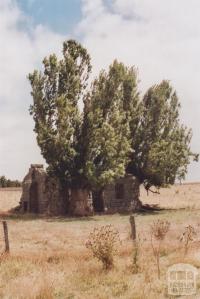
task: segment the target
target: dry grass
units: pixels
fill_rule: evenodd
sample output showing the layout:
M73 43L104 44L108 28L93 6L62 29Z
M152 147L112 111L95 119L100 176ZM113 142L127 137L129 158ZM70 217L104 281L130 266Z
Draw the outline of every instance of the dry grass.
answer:
M160 190L160 194L154 194L150 192L148 196L147 193L144 188L141 188L141 198L142 202L148 204L152 204L152 203L161 207L161 208L178 209L184 208L195 209L200 209L200 183L190 183L192 184L175 185L169 188L162 189Z
M185 184L182 189L178 186L165 190L159 195L151 195L147 197L142 190L142 198L149 203L157 203L160 196L162 206L169 208L182 207L188 207L187 209L175 210L165 210L135 215L137 232L140 236L138 263L139 267L137 274L133 274L132 268L133 246L130 236L129 216L124 215L102 216L96 216L89 218L76 219L70 218L38 218L31 215L27 216L7 216L9 231L11 252L10 256L0 256L0 299L50 299L54 298L67 299L139 299L146 298L150 299L167 298L166 281L166 271L169 265L179 262L188 262L200 269L200 217L200 213L198 209L198 192L200 192L200 185L187 186L188 194ZM86 249L85 244L89 234L96 226L106 225L111 224L119 230L121 242L118 254L115 258L115 266L113 270L105 272L100 262L93 258L91 253ZM160 262L161 272L161 279L157 279L156 267L153 257L150 242L150 224L159 219L165 219L171 222L170 230L163 243ZM180 235L189 224L194 226L197 232L196 240L191 244L188 254L184 257L184 249L179 240ZM19 198L19 192L9 191L0 192L0 210L4 212L16 205ZM2 234L0 231L0 250L4 251ZM196 204L191 196L195 196ZM196 210L192 207L194 201ZM186 198L191 200L186 203ZM200 280L197 284L200 288ZM198 299L200 294L198 289Z
M19 204L19 202L21 195L22 192L21 188L0 188L0 212L4 212L9 210L15 207Z
M192 184L175 185L169 188L161 189L159 194L154 194L149 191L149 196L143 187L141 187L141 199L144 204L152 204L157 205L162 208L169 209L180 209L184 208L193 209L200 209L200 183L190 183ZM7 211L14 207L18 205L20 199L21 193L21 188L3 188L5 189L0 188L0 211Z

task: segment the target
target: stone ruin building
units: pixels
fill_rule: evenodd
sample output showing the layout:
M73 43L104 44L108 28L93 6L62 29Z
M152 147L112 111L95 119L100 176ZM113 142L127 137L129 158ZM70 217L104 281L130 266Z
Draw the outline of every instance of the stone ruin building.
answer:
M68 203L70 191L68 191L64 194L58 181L48 176L43 167L43 165L37 164L32 164L28 173L25 177L22 184L22 194L20 202L20 211L23 212L54 215L63 215L68 214ZM137 179L131 175L127 175L124 177L116 180L114 184L107 185L104 190L103 196L99 197L99 192L94 191L88 198L88 206L90 206L92 211L99 213L131 212L140 208L141 204L139 200L139 183Z
M20 201L20 211L24 212L42 214L48 214L59 215L66 214L67 206L63 203L67 202L67 194L66 196L66 200L62 200L65 195L61 190L61 186L57 180L49 177L41 164L32 164L27 175L25 177L22 183L22 195ZM59 198L61 200L56 200Z
M140 185L137 179L131 175L126 175L125 177L117 179L113 184L110 184L105 187L103 194L103 198L104 199L100 200L100 197L93 192L93 197L92 195L93 201L94 211L97 212L106 212L110 213L125 212L130 212L138 210L141 206L140 200L139 199L140 193L139 191Z

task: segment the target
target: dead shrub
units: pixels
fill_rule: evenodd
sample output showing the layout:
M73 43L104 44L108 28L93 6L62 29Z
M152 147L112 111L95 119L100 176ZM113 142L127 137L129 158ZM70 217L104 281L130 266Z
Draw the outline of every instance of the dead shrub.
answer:
M155 257L157 268L158 277L160 280L160 261L161 245L165 237L169 230L170 226L170 222L169 222L165 220L156 220L151 226L151 244L153 252L154 257Z
M10 254L9 254L5 252L1 253L0 254L0 264L6 260L10 258Z
M139 270L139 255L141 247L142 247L140 235L138 235L137 239L133 242L133 246L132 259L132 272L135 274L137 274Z
M65 259L61 256L51 255L53 256L49 256L47 259L47 262L51 264L58 264L64 260Z
M41 287L41 290L40 288L38 295L34 298L39 299L52 299L56 298L54 296L53 288L48 286L49 285L45 285Z
M194 227L190 225L186 227L185 228L185 229L181 236L179 240L183 243L184 251L184 256L187 255L189 248L190 244L194 241L194 239L197 234Z
M90 233L88 240L86 243L86 247L92 251L94 257L101 261L103 264L103 268L107 270L111 269L113 267L114 263L114 255L116 254L117 250L117 246L119 243L119 232L111 225L107 225L99 228L94 228L93 232Z

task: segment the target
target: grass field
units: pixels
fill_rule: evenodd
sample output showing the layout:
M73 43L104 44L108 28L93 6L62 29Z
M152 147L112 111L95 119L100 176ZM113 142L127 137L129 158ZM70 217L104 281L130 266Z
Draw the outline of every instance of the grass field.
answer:
M0 188L0 212L4 212L8 211L13 208L17 206L19 203L20 198L21 194L21 188Z
M134 274L132 270L133 258L133 245L130 235L129 215L115 215L97 216L79 219L69 218L54 218L36 217L32 215L17 216L5 212L17 205L20 197L20 190L0 190L0 203L1 219L6 218L8 222L11 252L9 256L1 256L0 263L0 298L11 299L48 299L52 298L69 299L109 299L118 298L122 299L157 298L167 298L167 288L166 273L168 266L180 262L189 263L200 269L200 184L176 186L161 191L160 195L151 194L147 196L145 191L141 189L141 198L144 203L159 205L162 210L135 214L136 225L139 242L138 273ZM106 224L111 224L118 229L121 241L118 247L118 252L115 258L115 267L110 271L104 272L101 263L96 260L85 246L89 233L95 228ZM170 230L163 242L161 253L161 279L157 279L156 267L150 240L150 224L157 219L165 219L171 222ZM184 257L182 244L178 239L188 224L194 226L197 234L189 249L188 254ZM197 297L190 298L200 298L200 278L197 282ZM1 250L3 251L3 235L1 232L0 237Z

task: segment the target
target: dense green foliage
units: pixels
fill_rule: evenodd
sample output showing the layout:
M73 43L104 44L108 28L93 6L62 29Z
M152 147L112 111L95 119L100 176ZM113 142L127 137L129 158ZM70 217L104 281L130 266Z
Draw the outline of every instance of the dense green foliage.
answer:
M126 166L129 160L129 155L131 151L130 142L130 127L129 129L130 116L129 109L135 110L135 99L137 96L135 88L136 84L135 79L136 79L134 69L128 69L122 64L115 61L110 67L108 73L102 71L97 79L94 80L90 91L84 101L85 105L84 114L83 131L84 141L87 145L86 160L88 179L96 186L102 186L116 178L124 175ZM128 83L131 88L130 93L128 87Z
M187 167L192 159L197 160L199 156L191 152L190 146L192 135L192 131L181 124L179 119L180 105L177 95L168 81L164 81L150 88L143 97L139 94L137 85L138 81L137 76L137 71L133 68L126 67L121 63L114 61L109 70L108 74L101 72L97 81L95 79L91 93L92 103L88 110L92 113L95 107L96 111L102 111L103 119L108 120L110 116L114 117L116 110L123 119L123 129L126 128L127 138L131 147L128 156L126 171L136 176L140 182L144 184L147 190L152 186L161 187L174 184L176 179L183 180L187 172ZM101 117L97 114L91 121L94 126L101 121ZM109 112L111 107L112 114L107 117L107 108ZM118 128L118 134L116 138L120 139L121 133ZM99 135L104 136L104 134Z
M4 176L0 176L0 188L15 187L21 187L21 182L20 182L17 180L12 180L8 179Z
M116 61L109 67L109 72L101 71L99 77L94 80L89 90L87 84L91 70L90 57L85 48L75 41L70 40L63 44L63 57L60 61L54 54L44 59L43 64L44 68L43 72L35 71L28 76L32 87L33 104L30 110L35 122L35 131L37 135L37 141L41 149L42 154L48 165L48 171L59 178L64 184L70 187L86 188L101 187L128 172L136 176L139 180L148 190L152 185L159 187L174 183L177 178L184 179L191 158L197 160L198 156L193 154L190 149L190 145L192 134L187 128L180 124L179 114L180 108L178 97L168 81L164 81L150 88L142 98L138 91L137 70L133 67L127 67ZM83 101L83 112L79 109Z
M121 94L122 91L120 82L123 81L123 74L120 70L116 74L112 74L112 70L108 75L102 72L99 78L93 84L91 92L86 92L87 82L91 69L90 58L86 50L79 44L71 40L63 44L63 59L59 60L54 54L43 60L44 68L44 72L35 71L28 76L32 87L33 104L30 110L35 122L35 131L37 135L37 141L41 149L42 154L49 166L48 171L59 178L62 182L70 187L87 188L92 188L92 186L105 185L115 178L124 175L127 162L130 145L128 141L129 129L125 119L125 112L120 113L119 107ZM81 99L84 103L84 108L82 113L79 108Z
M169 81L164 81L157 85L151 87L146 93L142 99L140 105L140 118L136 128L133 129L131 139L132 149L131 160L128 166L128 171L137 176L141 183L143 183L148 190L153 185L157 187L166 186L170 184L174 184L176 179L184 179L187 172L187 167L192 159L198 160L198 156L190 151L190 144L192 136L192 132L180 123L179 115L180 109L180 104L176 93L170 85Z

